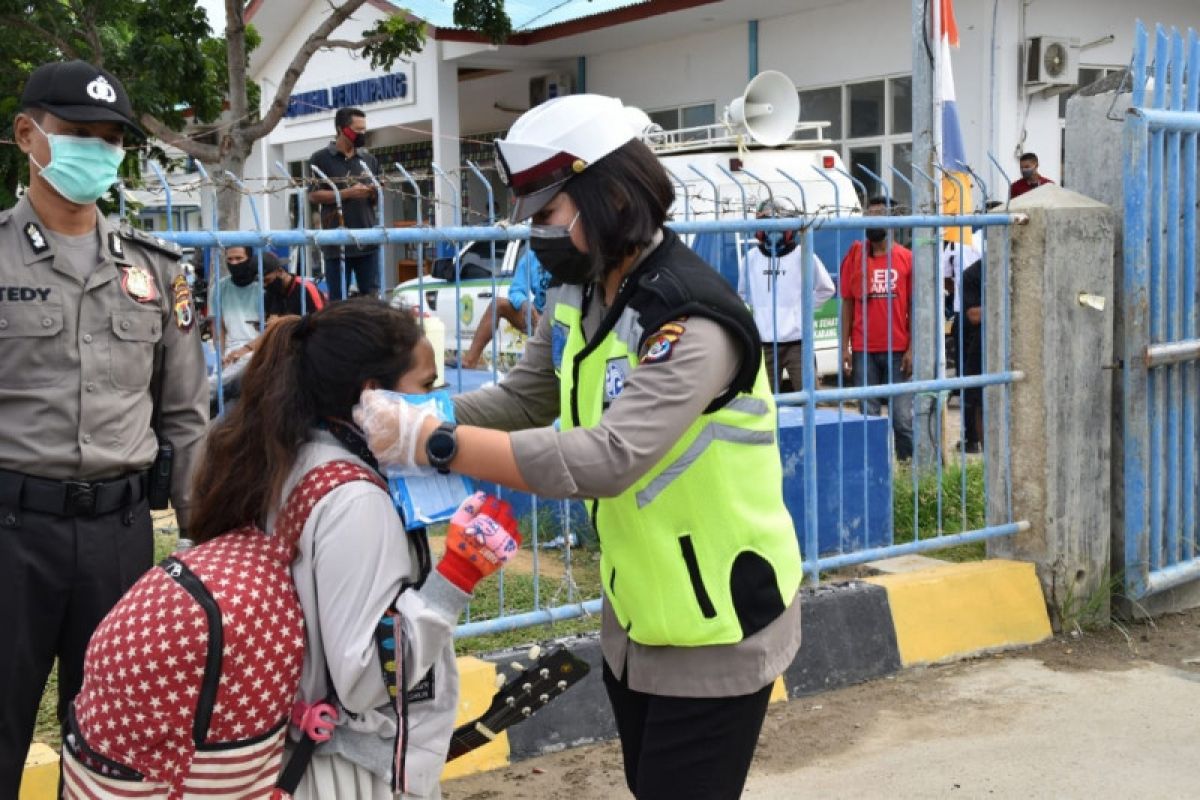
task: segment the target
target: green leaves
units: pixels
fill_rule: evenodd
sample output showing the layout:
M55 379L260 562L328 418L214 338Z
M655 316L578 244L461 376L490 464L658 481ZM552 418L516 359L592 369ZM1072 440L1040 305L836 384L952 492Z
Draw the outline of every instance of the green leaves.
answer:
M478 31L486 36L494 43L501 43L511 35L512 31L511 21L504 10L504 0L454 0L454 24L459 27Z
M369 57L372 69L390 69L396 60L422 49L425 41L425 24L421 21L397 15L381 20L372 28L363 32L363 38L372 41L363 48L363 55Z

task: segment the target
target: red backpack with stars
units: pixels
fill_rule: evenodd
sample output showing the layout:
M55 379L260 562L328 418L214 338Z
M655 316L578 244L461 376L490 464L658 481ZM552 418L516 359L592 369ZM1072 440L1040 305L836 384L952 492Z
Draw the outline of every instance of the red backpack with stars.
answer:
M258 798L287 795L275 789L289 720L293 713L304 656L306 630L290 570L297 542L314 505L334 488L359 479L384 486L377 474L346 461L333 461L310 470L288 496L272 536L253 525L234 530L168 558L140 578L101 622L86 648L84 684L71 709L63 762L66 797L159 797Z

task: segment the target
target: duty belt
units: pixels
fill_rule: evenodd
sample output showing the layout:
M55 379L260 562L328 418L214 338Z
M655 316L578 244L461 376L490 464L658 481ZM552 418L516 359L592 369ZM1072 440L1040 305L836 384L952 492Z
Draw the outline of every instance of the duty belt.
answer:
M138 471L109 481L95 481L53 480L0 469L0 505L13 504L24 510L64 517L93 517L112 513L129 507L141 501L146 495L148 471Z

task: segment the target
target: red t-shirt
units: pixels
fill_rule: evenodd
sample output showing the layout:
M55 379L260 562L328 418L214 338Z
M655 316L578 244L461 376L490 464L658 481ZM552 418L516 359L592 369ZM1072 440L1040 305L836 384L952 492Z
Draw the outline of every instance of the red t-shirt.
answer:
M851 346L855 352L871 352L904 351L908 349L910 340L910 305L912 278L912 252L901 245L892 243L890 253L866 258L867 278L865 288L862 275L864 241L853 243L842 262L839 276L843 301L852 303L853 319L851 334ZM891 340L888 336L889 307L891 316ZM866 345L864 348L864 305L866 324ZM867 295L863 300L864 287Z
M1039 175L1039 182L1036 186L1029 184L1023 177L1013 182L1010 187L1010 199L1014 199L1036 188L1049 183L1054 183L1050 179Z

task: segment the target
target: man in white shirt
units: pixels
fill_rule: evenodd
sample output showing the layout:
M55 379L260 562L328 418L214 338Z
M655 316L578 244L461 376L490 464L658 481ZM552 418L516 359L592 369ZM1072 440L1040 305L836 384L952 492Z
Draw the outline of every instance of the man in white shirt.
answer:
M746 254L743 269L739 277L739 294L751 306L762 341L767 373L775 392L799 390L803 365L802 349L804 274L803 255L799 245L799 231L760 231L756 233L757 245ZM812 307L814 311L835 294L835 287L822 261L814 254L814 285L812 289ZM767 200L759 207L757 217L764 218L795 216L795 212L782 206L777 201ZM785 381L782 376L785 371L789 378Z

